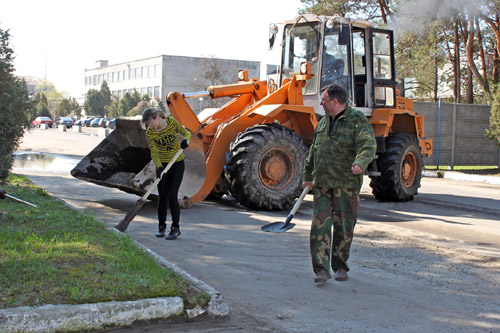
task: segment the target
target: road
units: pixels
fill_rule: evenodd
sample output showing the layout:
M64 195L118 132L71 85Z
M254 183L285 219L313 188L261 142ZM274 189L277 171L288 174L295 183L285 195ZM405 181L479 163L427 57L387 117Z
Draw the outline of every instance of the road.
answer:
M228 319L143 324L113 331L134 332L173 331L210 332L250 331L263 332L315 332L352 331L416 332L427 331L452 332L458 331L500 331L500 186L446 179L424 178L420 192L414 201L405 203L380 203L373 198L366 178L361 195L360 212L350 259L351 271L346 282L330 281L324 284L314 284L309 253L308 232L312 211L312 197L308 196L294 219L296 227L283 234L262 233L259 226L276 221L284 221L287 212L251 212L230 199L203 202L181 212L182 236L174 242L156 238L155 202L148 203L126 231L131 237L222 292L232 311ZM89 210L110 227L114 226L137 199L133 195L83 182L65 174L27 173L33 181L76 208ZM100 141L89 134L36 130L26 135L19 150L42 151L55 154L54 148L72 156L83 155ZM66 147L78 141L77 147Z

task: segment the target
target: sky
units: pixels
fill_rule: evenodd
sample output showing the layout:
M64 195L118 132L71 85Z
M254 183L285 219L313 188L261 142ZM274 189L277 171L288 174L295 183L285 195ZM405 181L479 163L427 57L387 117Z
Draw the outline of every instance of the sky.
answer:
M261 68L266 63L278 63L276 50L268 51L269 24L294 19L302 6L299 0L151 0L130 1L125 0L2 0L0 8L0 28L11 32L10 46L15 52L15 75L34 76L52 82L58 91L64 91L77 98L84 94L84 70L94 68L96 60L108 60L110 65L128 61L158 56L163 54L198 57L209 57L214 56L218 58L261 61Z

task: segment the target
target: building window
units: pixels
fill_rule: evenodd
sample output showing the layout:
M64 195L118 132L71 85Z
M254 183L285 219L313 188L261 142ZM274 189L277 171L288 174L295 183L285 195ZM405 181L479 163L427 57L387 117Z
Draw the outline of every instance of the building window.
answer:
M115 72L112 72L111 74L112 78L111 76L111 82L116 82L115 79Z
M155 66L152 65L148 66L148 77L154 77L154 67Z
M146 88L141 88L141 94L143 97L146 93Z
M135 79L135 69L130 69L129 72L129 79Z
M149 87L148 86L147 91L149 98L152 98L153 96L153 87Z
M117 81L120 82L123 80L122 75L122 71L118 71L117 74L118 74Z
M146 72L147 68L144 66L145 67L141 67L141 74L140 78L146 78L147 73Z
M97 75L94 75L93 80L93 84L96 85L97 85Z
M154 89L154 96L155 98L159 98L160 96L160 88L159 86L155 86Z
M161 75L161 65L157 64L156 66L155 64L154 71L154 77L160 77Z

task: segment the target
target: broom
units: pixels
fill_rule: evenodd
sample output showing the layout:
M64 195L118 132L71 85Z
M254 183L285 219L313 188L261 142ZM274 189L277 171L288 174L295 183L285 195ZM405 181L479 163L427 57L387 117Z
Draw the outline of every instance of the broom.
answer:
M126 215L115 227L118 231L124 232L127 228L129 224L133 219L139 212L147 201L147 199L151 193L157 186L163 176L172 166L183 151L183 149L179 149L179 150L176 154L167 165L158 178L154 182L147 191L134 205L127 213Z

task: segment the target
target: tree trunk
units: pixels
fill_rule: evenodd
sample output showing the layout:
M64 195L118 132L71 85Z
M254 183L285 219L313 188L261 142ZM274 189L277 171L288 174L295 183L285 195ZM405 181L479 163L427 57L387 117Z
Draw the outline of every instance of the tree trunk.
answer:
M468 65L467 70L467 83L466 100L466 104L472 104L474 103L473 88L473 76L471 68Z
M387 24L387 17L390 17L392 14L387 4L386 0L377 0L378 3L380 8L382 19L384 24Z
M467 41L466 48L466 52L468 67L472 72L474 76L477 80L479 84L483 89L487 99L491 101L492 97L488 87L484 79L478 70L474 62L473 56L474 36L475 32L474 25L474 19L472 15L470 15L468 21L468 27L469 31Z
M496 86L500 80L500 55L498 51L498 48L495 48L494 57L493 79L494 86ZM495 25L498 26L500 25L500 15L496 13L495 20ZM497 46L500 42L497 38Z
M485 59L485 55L482 38L482 34L480 29L479 22L478 18L476 16L475 23L476 27L477 35L478 36L477 41L479 48L480 57L482 69L482 74L484 81L485 86L485 90L490 91L489 83L488 81L486 63Z

